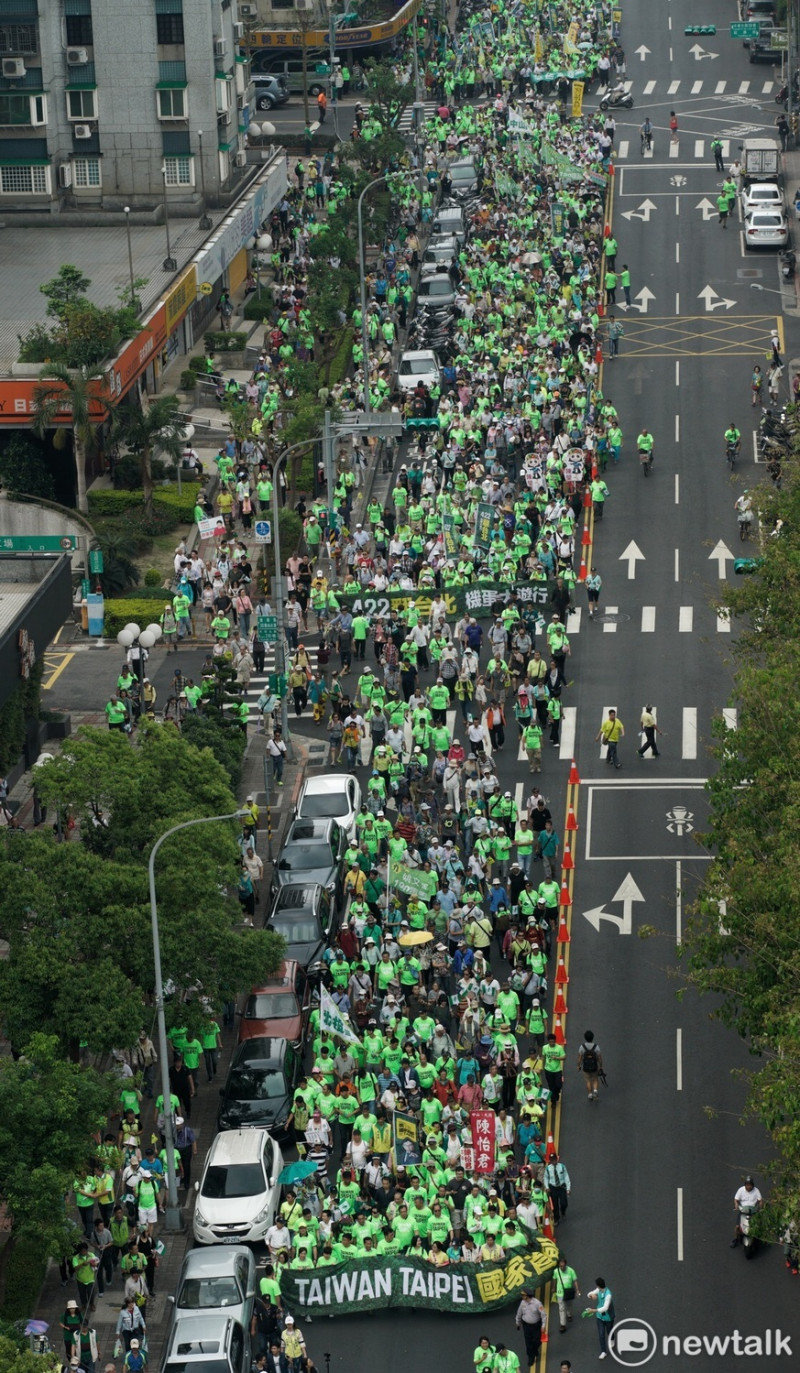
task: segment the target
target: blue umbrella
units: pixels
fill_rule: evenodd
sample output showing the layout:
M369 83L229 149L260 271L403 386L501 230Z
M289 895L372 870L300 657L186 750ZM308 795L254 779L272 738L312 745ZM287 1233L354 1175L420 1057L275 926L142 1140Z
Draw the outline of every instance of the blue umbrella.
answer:
M283 1168L278 1178L278 1183L283 1184L287 1184L302 1180L314 1173L317 1172L317 1166L315 1162L306 1160L296 1160Z

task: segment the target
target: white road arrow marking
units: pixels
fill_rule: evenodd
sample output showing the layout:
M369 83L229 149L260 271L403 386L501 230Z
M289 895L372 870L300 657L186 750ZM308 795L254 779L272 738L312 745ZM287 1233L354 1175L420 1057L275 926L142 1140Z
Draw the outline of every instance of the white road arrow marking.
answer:
M696 44L688 50L694 54L696 62L704 58L708 58L712 60L718 58L719 54L704 50L699 44Z
M628 562L628 579L631 580L635 578L636 562L646 560L644 555L633 540L632 540L620 556L618 560Z
M725 580L727 573L727 561L734 562L734 555L728 548L721 539L709 555L709 560L716 560L718 564L718 574L720 580Z
M656 204L647 198L645 201L641 203L637 210L632 210L627 212L623 212L623 217L629 220L637 218L645 222L649 222L652 212L657 209Z
M603 905L584 912L584 916L599 933L601 921L606 920L616 925L620 934L632 934L632 908L634 902L643 902L645 899L633 878L632 874L628 873L612 899L613 902L621 901L623 905L623 913L622 918L607 912Z
M639 55L642 62L645 60L646 56L650 54L652 51L643 44L635 50L636 55Z
M703 220L707 221L714 217L718 212L714 204L706 196L694 207L703 211Z
M729 309L736 305L736 301L720 298L711 286L707 285L698 295L698 298L704 300L706 311L711 312L720 306Z
M645 286L635 295L632 302L632 306L637 309L643 314L647 313L648 305L649 301L655 300L655 295Z

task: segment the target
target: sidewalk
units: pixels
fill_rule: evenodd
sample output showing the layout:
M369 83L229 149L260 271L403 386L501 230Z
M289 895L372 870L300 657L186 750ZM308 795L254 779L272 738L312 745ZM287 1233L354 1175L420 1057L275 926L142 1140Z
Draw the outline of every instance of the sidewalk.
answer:
M186 1228L180 1235L162 1236L165 1247L156 1276L156 1291L147 1304L148 1368L153 1373L158 1369L171 1308L167 1298L174 1294L185 1254L192 1246L191 1215L195 1192L180 1192ZM201 1178L206 1153L215 1136L219 1086L224 1080L237 1039L237 1028L222 1031L218 1078L208 1085L200 1073L190 1122L198 1137L198 1154L192 1170L192 1185ZM255 918L256 927L262 925L267 914L271 870L267 858L267 831L264 810L264 758L266 743L264 735L250 736L238 799L242 802L252 791L263 806L256 845L266 867ZM277 814L273 809L272 857L276 857L282 836L295 804L309 765L313 766L313 743L308 747L305 740L293 736L293 759L287 761ZM62 1349L60 1322L68 1299L78 1296L74 1282L62 1285L58 1263L51 1261L34 1317L48 1322L50 1342L59 1354ZM123 1282L118 1269L112 1284L103 1297L98 1296L92 1320L97 1334L100 1367L113 1360L116 1321L122 1304ZM10 794L20 803L19 815L26 829L32 826L32 780L30 772L24 774ZM152 1103L148 1101L143 1114L144 1140L148 1140L155 1127ZM105 718L93 712L73 716L74 729L83 724L100 725ZM58 740L51 750L55 755L62 742Z

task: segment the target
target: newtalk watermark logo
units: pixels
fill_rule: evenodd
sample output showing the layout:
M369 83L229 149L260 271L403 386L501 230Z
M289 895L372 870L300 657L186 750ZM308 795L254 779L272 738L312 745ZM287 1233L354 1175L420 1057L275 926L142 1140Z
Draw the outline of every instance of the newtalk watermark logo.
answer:
M659 1352L665 1357L676 1356L696 1357L702 1355L773 1357L792 1354L791 1337L778 1330L766 1330L760 1334L748 1334L735 1329L730 1334L710 1336L693 1336L662 1335L660 1339L651 1325L642 1318L623 1318L615 1324L610 1350L613 1358L622 1367L635 1368L647 1363Z

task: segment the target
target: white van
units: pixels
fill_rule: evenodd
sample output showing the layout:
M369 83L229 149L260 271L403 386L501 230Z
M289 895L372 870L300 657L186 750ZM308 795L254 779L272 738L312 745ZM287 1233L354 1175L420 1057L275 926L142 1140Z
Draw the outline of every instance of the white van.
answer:
M466 228L463 213L460 207L456 205L443 205L435 215L432 227L433 234L440 235L452 235L457 239L459 246L463 246L466 238Z

